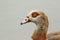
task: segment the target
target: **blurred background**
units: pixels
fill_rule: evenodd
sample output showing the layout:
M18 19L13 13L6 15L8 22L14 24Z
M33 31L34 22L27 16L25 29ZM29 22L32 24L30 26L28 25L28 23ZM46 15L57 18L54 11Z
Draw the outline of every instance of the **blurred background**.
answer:
M31 23L26 24L24 25L20 25L20 23L31 10L37 10L45 12L46 16L47 15L49 19L49 26L48 33L52 32L57 31L60 29L60 0L0 0L0 40L32 40L31 37L32 34L35 28L35 24Z

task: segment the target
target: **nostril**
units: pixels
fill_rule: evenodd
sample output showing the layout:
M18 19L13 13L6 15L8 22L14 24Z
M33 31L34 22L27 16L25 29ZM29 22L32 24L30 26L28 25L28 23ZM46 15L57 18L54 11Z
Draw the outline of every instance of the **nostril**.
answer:
M24 20L27 21L27 19Z

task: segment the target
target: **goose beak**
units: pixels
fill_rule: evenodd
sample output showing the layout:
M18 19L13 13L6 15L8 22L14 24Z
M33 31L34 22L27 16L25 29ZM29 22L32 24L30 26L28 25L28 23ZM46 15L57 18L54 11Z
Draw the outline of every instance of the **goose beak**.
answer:
M31 22L31 19L27 18L19 24L21 24L21 25Z

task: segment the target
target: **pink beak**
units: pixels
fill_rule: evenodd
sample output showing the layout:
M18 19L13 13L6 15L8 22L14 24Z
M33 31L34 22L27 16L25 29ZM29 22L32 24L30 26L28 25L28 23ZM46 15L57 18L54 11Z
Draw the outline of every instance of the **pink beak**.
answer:
M25 24L29 22L30 22L32 21L28 18L27 18L19 24L21 24L21 25Z

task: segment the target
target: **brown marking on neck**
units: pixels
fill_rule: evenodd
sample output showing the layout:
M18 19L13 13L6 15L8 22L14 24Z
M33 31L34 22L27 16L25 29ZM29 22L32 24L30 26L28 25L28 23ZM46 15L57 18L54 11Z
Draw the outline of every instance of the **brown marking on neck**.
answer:
M46 34L45 33L41 33L37 32L38 33L34 33L32 37L33 40L46 40Z
M46 40L46 34L44 34L38 39L41 40Z

